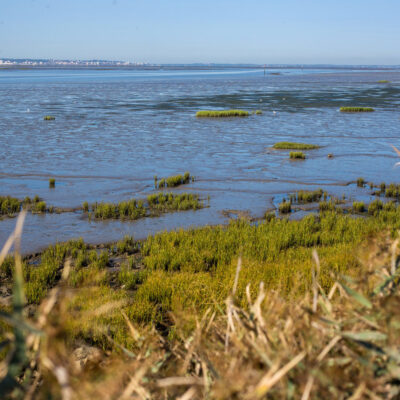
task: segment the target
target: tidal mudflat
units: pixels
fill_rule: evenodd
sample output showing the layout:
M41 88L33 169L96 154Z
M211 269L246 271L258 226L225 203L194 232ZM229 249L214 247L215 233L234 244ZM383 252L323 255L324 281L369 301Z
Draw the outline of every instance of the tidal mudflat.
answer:
M189 171L197 179L182 187L170 188L175 193L189 192L209 200L209 207L195 211L186 211L132 221L91 221L80 211L57 214L28 216L22 243L25 253L39 250L54 242L80 237L92 244L120 239L127 233L139 239L158 231L199 225L224 223L242 211L254 219L262 218L267 210L277 210L282 200L297 191L322 189L339 198L345 195L347 202L362 201L367 205L375 199L369 187L357 187L356 181L361 176L368 182L398 183L399 170L393 167L398 160L390 145L397 145L400 107L400 72L387 70L346 71L336 70L282 70L278 76L258 70L230 71L134 71L2 70L0 74L0 93L8 101L0 103L0 195L21 198L37 195L50 206L71 209L79 208L83 203L106 202L118 203L133 198L144 199L155 191L154 176L167 177ZM300 161L289 160L290 150L273 148L277 142L308 143L319 147L303 151L306 158ZM197 118L196 113L203 110L243 110L250 113L247 118ZM4 218L0 222L0 241L4 242L14 225L14 219ZM346 107L372 107L374 112L342 113L339 108ZM294 218L304 215L302 210L291 212ZM49 179L55 179L55 187L49 184ZM44 120L45 115L55 119Z

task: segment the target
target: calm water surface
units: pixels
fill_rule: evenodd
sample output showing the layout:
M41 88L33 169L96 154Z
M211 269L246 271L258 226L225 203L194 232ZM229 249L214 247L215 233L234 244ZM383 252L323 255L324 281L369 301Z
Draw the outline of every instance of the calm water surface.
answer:
M24 252L35 251L51 243L81 236L92 243L116 240L126 234L141 238L160 230L227 222L225 210L247 211L254 217L261 217L266 209L273 208L286 193L301 189L323 188L333 194L369 200L371 195L349 183L361 176L376 183L398 181L400 170L392 167L398 160L390 145L400 145L400 71L279 70L280 76L257 70L187 71L0 70L0 195L11 195L21 198L38 194L50 205L62 207L77 207L84 201L119 201L133 197L144 197L154 190L153 175L164 176L190 171L198 179L183 189L196 192L205 198L210 194L210 207L199 211L168 214L161 217L130 222L88 222L80 212L41 216L29 215L23 237ZM288 159L288 151L275 151L270 148L276 141L299 141L322 145L321 149L307 152L308 160L293 162ZM263 114L237 119L196 119L195 112L202 109L261 109ZM375 113L343 114L337 110L344 105L358 105L375 107ZM6 218L0 221L0 243L4 242L16 220ZM47 188L49 176L57 178L56 190ZM56 121L43 121L43 115L55 115ZM391 84L379 84L378 80L390 80ZM332 153L335 157L328 160L327 153Z

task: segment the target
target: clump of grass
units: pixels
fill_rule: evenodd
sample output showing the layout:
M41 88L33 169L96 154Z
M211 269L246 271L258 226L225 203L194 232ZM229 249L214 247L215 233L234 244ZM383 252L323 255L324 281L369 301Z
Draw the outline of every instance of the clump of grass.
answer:
M364 187L366 182L365 182L364 178L361 177L357 179L357 186L360 187Z
M309 203L316 202L320 200L324 194L323 190L321 189L317 189L319 190L311 191L306 191L302 190L297 192L295 196L295 201L296 199L298 203Z
M55 178L50 178L49 181L49 188L55 188L55 184L56 182Z
M292 209L291 208L291 203L290 201L282 200L284 201L280 203L278 208L280 213L283 214L291 213Z
M181 185L190 183L190 181L194 182L194 177L190 175L190 173L189 172L185 172L182 176L181 174L172 176L165 178L163 178L159 181L158 188L171 187L176 187ZM157 183L155 179L155 181L155 186Z
M36 201L38 202L34 202L31 206L31 211L34 213L45 213L47 208L46 207L46 202L44 201Z
M124 219L135 220L146 216L146 211L143 201L139 201L135 199L130 200L121 202L116 204L112 203L96 203L92 206L92 210L95 218L104 219Z
M204 111L199 111L196 113L196 117L216 118L233 117L245 117L249 116L249 112L248 111L240 110L224 110L220 111L216 110L217 111L207 110L202 110Z
M252 111L252 114L258 115L262 115L263 114L262 110L254 110L256 111Z
M289 156L291 160L292 159L298 159L302 160L306 159L306 155L302 152L290 152Z
M390 81L388 80L379 80L378 83L390 83Z
M342 107L340 108L340 112L356 113L357 112L373 112L374 110L373 108L369 107L349 107L345 106L347 107Z
M56 117L52 116L47 115L46 117L45 115L43 119L47 121L55 120L55 118Z
M368 214L372 215L376 215L377 213L383 209L383 205L382 201L381 201L377 199L370 203L370 204L368 207Z
M360 201L362 202L353 202L352 208L354 213L361 213L365 211L365 206L364 202Z
M163 212L168 211L182 211L191 209L196 210L204 207L203 203L199 200L199 196L195 194L181 193L183 194L165 193L158 193L147 196L148 205L150 209L159 211Z
M89 212L89 204L87 201L83 202L82 207L82 208L84 212Z
M278 142L273 145L273 148L278 149L283 149L302 150L309 150L316 149L320 148L320 146L312 144L299 143L293 142Z
M391 183L387 188L386 186L385 195L386 197L390 197L395 198L399 197L400 193L400 185L397 185L393 183Z
M0 215L11 215L15 214L19 212L21 208L21 202L16 198L9 196L0 196Z
M324 200L319 202L319 210L321 213L328 212L332 212L337 211L336 205L334 201L330 200L328 201Z

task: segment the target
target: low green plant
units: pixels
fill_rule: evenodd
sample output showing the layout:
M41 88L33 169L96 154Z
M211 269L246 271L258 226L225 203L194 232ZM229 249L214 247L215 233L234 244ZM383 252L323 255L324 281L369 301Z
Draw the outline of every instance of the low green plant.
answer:
M370 203L368 207L368 214L372 215L376 215L377 213L383 209L383 205L382 201L381 201L377 199Z
M50 178L49 181L49 187L51 188L55 188L55 182L56 184L55 178Z
M48 121L55 120L55 118L56 117L52 116L46 115L48 116L44 116L44 120Z
M373 112L374 110L373 108L369 107L349 107L345 106L347 107L342 107L340 108L340 112L356 113L357 112Z
M291 213L292 209L291 208L291 203L290 201L282 200L284 201L280 203L278 208L280 213L283 214Z
M320 200L324 194L323 190L321 189L317 189L319 190L311 191L305 191L303 190L296 192L295 200L299 203L309 203L316 202Z
M194 177L191 176L189 172L185 172L182 176L181 174L172 176L165 178L163 178L159 181L158 188L171 187L176 187L181 185L190 183L191 180L194 181ZM155 183L156 185L156 180Z
M161 212L170 211L180 211L192 209L192 210L196 210L204 207L204 204L199 200L199 196L195 194L181 193L182 194L166 193L161 192L147 196L148 205L151 210L156 210Z
M223 111L215 110L216 111L208 110L202 110L204 111L199 111L196 113L196 117L216 118L233 117L245 117L249 116L249 112L248 111L240 110L221 110Z
M395 198L399 197L400 193L400 185L397 185L393 183L392 183L388 186L386 187L385 194L386 197L390 197Z
M278 142L273 145L273 148L278 149L284 149L303 150L309 150L316 149L320 148L320 146L311 144L300 143L292 142Z
M378 83L390 83L390 81L388 80L379 80Z
M83 201L82 207L84 212L89 212L89 204L86 200L84 203Z
M116 204L112 203L105 203L103 202L94 204L92 208L95 218L104 219L124 219L135 220L146 216L146 210L143 201L138 200L134 199L129 200L121 202Z
M352 207L353 212L357 213L361 213L365 211L365 206L364 202L360 202L354 201Z
M37 201L39 202L34 202L31 206L31 211L34 213L42 213L46 212L46 202L42 201Z
M365 183L365 182L364 178L361 177L357 179L357 186L360 187L364 187Z
M10 196L0 196L0 215L11 215L15 214L19 212L21 208L21 202L16 198L14 198Z
M292 159L298 159L302 160L306 159L306 155L302 152L290 152L289 156L291 160Z

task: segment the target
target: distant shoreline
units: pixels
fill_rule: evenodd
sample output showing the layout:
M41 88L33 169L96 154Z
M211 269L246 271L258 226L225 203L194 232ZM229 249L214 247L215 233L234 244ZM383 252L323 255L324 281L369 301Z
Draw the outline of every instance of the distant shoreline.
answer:
M276 70L277 69L301 69L308 70L312 69L341 70L380 70L384 71L393 70L400 70L400 66L396 65L392 66L378 66L349 65L267 65L265 68L264 65L224 64L203 65L199 64L176 64L154 65L67 65L29 65L17 64L15 65L0 65L0 70L127 70L150 71L158 71L162 70L166 71L181 70L201 70L205 71L209 70L244 69Z

